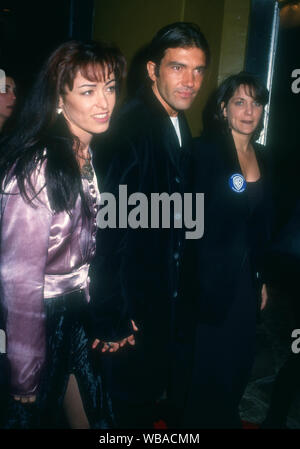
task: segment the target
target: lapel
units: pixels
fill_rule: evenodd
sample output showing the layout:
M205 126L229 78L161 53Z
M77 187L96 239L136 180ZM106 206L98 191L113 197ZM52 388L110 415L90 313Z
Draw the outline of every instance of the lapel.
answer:
M266 170L266 162L264 157L263 156L263 152L267 150L262 147L264 146L254 143L253 146L258 164L261 175L264 179L267 179L269 177L268 174L268 170Z
M237 153L234 149L234 144L233 139L231 135L227 135L219 138L218 137L220 149L222 150L223 159L225 167L226 174L228 175L228 179L232 174L237 173L241 174L242 176L242 171L239 162L238 158Z
M179 170L181 175L184 179L184 191L187 192L192 191L192 137L189 126L186 119L185 115L183 113L179 113L179 123L181 135L182 143L182 147L180 150L179 159L180 157L179 164Z
M236 151L233 151L234 145L233 139L231 135L225 135L227 136L218 137L217 140L220 147L224 149L223 154L225 165L230 172L234 173L238 173L242 174L242 172ZM263 153L262 146L258 144L254 143L253 146L261 175L263 178L266 174L265 161L263 157Z
M230 179L233 174L238 174L243 175L238 158L237 153L234 147L233 139L231 135L226 135L217 137L219 149L221 150L222 163L224 167L224 176L222 180L223 185L219 187L223 189L225 183L225 194L235 211L240 220L243 216L245 219L249 218L249 211L247 193L247 187L243 192L239 193L236 192L230 187L229 182Z
M181 135L182 143L182 147L183 153L187 152L189 153L191 152L192 138L191 132L185 116L183 112L179 112L178 116L179 120L179 124Z

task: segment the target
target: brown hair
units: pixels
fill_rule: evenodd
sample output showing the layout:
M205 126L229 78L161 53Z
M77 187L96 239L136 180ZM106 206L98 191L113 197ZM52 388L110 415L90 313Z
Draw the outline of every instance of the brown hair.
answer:
M63 44L54 51L48 60L46 72L52 80L48 80L56 86L56 100L58 101L59 95L64 95L66 84L70 90L72 90L75 77L78 71L86 78L92 81L105 81L111 73L114 73L118 90L125 73L126 64L124 56L121 53L118 48L107 44L92 41L85 43L77 41L70 41Z
M74 146L79 144L78 138L72 134L62 114L56 113L60 95L64 95L66 85L72 91L75 78L79 70L83 76L92 81L99 80L105 80L111 73L115 74L117 90L125 72L125 59L119 50L113 46L97 42L68 41L57 48L50 56L39 73L30 93L26 99L13 132L0 144L0 186L4 179L8 182L11 176L16 176L21 194L27 201L31 202L32 194L36 195L35 189L31 182L31 174L39 162L47 158L47 163L45 172L48 194L51 206L57 212L65 210L70 212L75 204L78 195L80 193L85 210L88 210L82 188L81 176L74 152ZM46 147L47 155L43 155ZM6 177L7 173L10 173L10 177Z

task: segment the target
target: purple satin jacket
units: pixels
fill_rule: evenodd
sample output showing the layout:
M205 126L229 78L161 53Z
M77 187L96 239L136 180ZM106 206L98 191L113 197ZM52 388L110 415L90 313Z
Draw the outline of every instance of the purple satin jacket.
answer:
M32 179L38 195L34 200L34 207L26 202L20 195L16 180L13 178L6 189L7 194L1 195L1 230L0 275L2 302L6 316L7 355L11 366L12 393L24 395L34 394L39 386L40 375L45 361L45 319L43 298L53 298L80 289L85 289L88 301L88 271L90 262L95 253L96 231L96 216L99 208L100 198L95 175L93 181L82 180L84 193L93 215L89 219L82 210L80 195L70 216L65 212L55 213L51 210L45 185L45 162L36 169Z

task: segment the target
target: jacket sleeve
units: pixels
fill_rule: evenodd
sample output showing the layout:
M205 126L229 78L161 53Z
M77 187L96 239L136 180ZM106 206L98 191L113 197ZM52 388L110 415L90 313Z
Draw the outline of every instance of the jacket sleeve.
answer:
M133 250L132 246L129 242L129 229L118 226L119 218L119 185L126 186L128 196L135 191L139 191L140 170L134 154L134 148L129 148L130 144L126 142L122 148L123 156L118 153L111 163L104 183L100 184L101 194L101 203L103 207L105 195L113 195L115 202L110 204L115 205L116 219L116 227L108 227L104 228L99 219L101 208L97 219L98 227L96 256L91 266L91 281L90 288L91 300L89 306L92 337L106 341L110 340L117 341L133 334L131 319L135 320L134 303L132 295L127 286L128 277L133 268L128 262ZM115 212L109 209L109 214ZM126 214L126 219L129 208Z
M44 184L44 176L40 173L35 173L35 186L39 192L34 207L24 200L20 194L15 180L10 181L9 194L3 195L1 230L0 275L2 300L5 314L7 343L7 353L11 371L11 390L13 394L27 395L36 393L39 383L41 371L45 360L45 319L43 301L43 289L45 268L47 257L49 236L52 214L48 204L46 188Z

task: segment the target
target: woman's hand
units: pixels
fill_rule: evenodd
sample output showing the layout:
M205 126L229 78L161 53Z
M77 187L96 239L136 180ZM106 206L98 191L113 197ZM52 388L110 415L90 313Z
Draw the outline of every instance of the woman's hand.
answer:
M130 345L134 346L135 344L135 339L134 334L133 334L128 337L127 336L127 341ZM134 332L137 332L138 330L138 329L134 321L132 319L131 321Z
M124 345L125 344L127 339L124 339L120 341L116 342L103 342L98 339L95 339L92 345L92 349L96 349L97 348L99 344L103 343L103 348L102 346L101 352L108 352L106 351L112 352L116 352L122 344L123 347Z
M25 396L15 395L13 396L14 400L18 401L24 404L33 403L36 401L36 395Z
M263 310L265 307L267 303L268 299L268 294L266 284L264 284L262 285L261 296L261 308L259 309Z
M98 339L95 339L92 345L92 349L96 349L100 343L103 343L103 348L102 346L101 352L108 352L106 351L112 352L116 352L119 348L123 347L127 343L134 347L135 343L135 339L134 334L131 335L117 342L102 342ZM135 332L139 331L134 321L132 319L131 321L134 332Z

